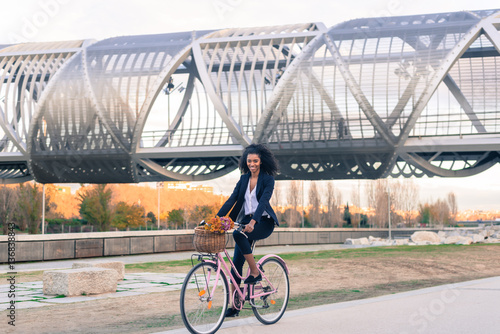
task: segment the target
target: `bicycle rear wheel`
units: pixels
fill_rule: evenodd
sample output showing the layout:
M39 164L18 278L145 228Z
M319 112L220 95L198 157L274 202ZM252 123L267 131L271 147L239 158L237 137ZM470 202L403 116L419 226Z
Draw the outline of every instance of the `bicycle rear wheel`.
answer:
M273 293L264 296L253 298L251 303L254 314L259 321L264 324L273 324L280 320L286 309L289 298L289 280L288 275L282 263L275 258L268 258L261 265L262 270L266 278L265 278L254 286L254 295L273 291Z
M208 334L215 333L223 323L228 303L229 295L228 282L222 271L216 284L217 269L216 265L209 263L199 263L190 270L185 279L181 290L180 301L180 310L184 324L191 333L200 334Z

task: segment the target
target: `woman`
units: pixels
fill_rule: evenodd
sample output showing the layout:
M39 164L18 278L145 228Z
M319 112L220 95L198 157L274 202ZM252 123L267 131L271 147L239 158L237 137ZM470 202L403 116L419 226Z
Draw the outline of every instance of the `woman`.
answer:
M232 194L219 211L217 215L222 217L228 214L232 219L244 225L243 231L247 237L238 231L233 232L235 243L233 262L239 274L241 275L245 260L249 263L250 273L244 284L252 284L262 280L251 250L251 245L253 241L267 238L273 231L275 225L279 225L276 215L269 202L273 192L275 183L274 176L278 171L278 164L272 152L265 146L261 144L251 144L244 150L239 162L239 167L242 173L239 181L235 187ZM227 309L226 317L234 317L240 313L235 307ZM239 286L241 280L232 270L233 276ZM236 287L231 285L232 296Z

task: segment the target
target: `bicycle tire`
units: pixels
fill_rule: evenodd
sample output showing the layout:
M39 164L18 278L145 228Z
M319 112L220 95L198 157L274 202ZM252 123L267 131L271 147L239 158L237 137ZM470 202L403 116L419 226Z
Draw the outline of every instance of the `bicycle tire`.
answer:
M279 321L285 312L289 299L289 278L286 270L282 263L277 259L272 257L265 260L261 265L261 269L267 278L267 281L265 278L254 286L254 294L269 291L274 288L277 290L272 294L261 297L253 298L251 301L252 309L257 319L262 323L268 325L273 324Z
M215 287L215 281L217 268L216 264L203 262L196 265L190 270L185 279L182 286L180 298L180 310L183 321L187 329L194 334L211 334L216 332L223 323L228 304L229 296L229 291L227 279L223 272L220 274L218 283ZM216 289L211 299L211 296L214 288Z

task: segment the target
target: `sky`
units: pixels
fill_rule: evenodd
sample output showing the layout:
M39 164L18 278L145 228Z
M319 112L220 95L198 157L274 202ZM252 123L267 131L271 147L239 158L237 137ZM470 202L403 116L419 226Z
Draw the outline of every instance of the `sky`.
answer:
M188 0L184 1L146 0L137 1L127 0L24 0L22 1L3 1L2 6L3 14L0 23L0 44L9 44L23 42L37 42L91 39L99 40L117 36L150 34L197 30L267 26L311 22L322 22L328 27L348 20L365 17L393 16L500 8L500 2L491 0L457 0L453 1L433 0L359 0L347 1L317 0ZM443 198L450 192L456 193L459 210L475 209L490 210L500 210L500 163L496 166L478 175L466 178L430 178L414 179L420 189L420 201L433 201L439 198ZM216 193L229 193L239 174L236 172L224 177L205 183L213 186ZM344 181L339 180L333 182L342 193L344 200L350 199L352 189L358 185L358 181Z

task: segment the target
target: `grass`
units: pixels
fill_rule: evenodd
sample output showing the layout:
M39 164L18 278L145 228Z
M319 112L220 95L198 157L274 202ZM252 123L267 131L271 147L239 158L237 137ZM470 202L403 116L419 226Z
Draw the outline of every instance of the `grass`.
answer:
M417 257L422 256L429 257L439 257L446 254L451 254L458 251L478 247L493 246L500 247L500 244L485 244L461 245L452 245L403 246L381 247L371 247L336 250L329 250L309 252L285 253L278 255L286 261L324 259L338 259L361 258L379 258L402 257ZM168 268L179 267L192 266L191 260L178 260L176 261L169 261L149 263L133 264L129 264L125 266L126 269L135 270L140 270L154 272L162 271ZM262 255L254 257L258 260L264 256ZM194 265L198 262L194 260Z

